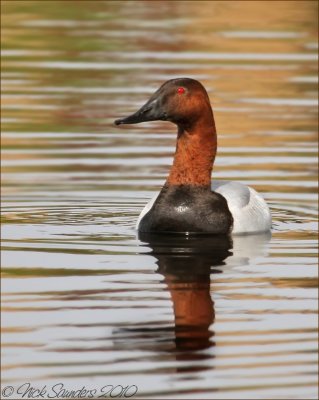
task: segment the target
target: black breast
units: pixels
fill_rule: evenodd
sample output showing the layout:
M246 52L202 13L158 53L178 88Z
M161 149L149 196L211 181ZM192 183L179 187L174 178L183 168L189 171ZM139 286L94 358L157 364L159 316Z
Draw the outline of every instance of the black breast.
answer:
M213 192L207 187L184 185L176 186L164 186L150 211L144 216L140 222L139 227L140 232L176 232L223 234L229 234L233 223L233 219L228 207L227 203L224 197L217 193Z

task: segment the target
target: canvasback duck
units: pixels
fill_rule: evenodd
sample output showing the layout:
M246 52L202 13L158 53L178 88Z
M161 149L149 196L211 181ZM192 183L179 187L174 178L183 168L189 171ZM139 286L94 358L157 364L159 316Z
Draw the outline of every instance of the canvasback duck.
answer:
M268 206L262 196L253 189L238 182L216 181L210 179L217 148L217 138L213 112L207 92L201 83L193 79L187 78L179 78L166 81L138 111L128 117L116 120L115 125L128 124L134 124L142 122L160 120L172 122L178 126L176 150L173 163L166 181L160 192L143 209L138 219L136 227L139 232L228 234L245 234L269 231L271 227L271 215Z

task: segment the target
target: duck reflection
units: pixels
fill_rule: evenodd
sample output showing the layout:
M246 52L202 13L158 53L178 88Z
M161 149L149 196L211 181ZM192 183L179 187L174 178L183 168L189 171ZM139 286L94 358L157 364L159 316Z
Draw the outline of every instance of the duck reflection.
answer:
M214 279L214 275L239 266L248 265L254 260L259 257L267 256L269 244L271 237L270 233L256 235L228 237L222 236L206 236L202 235L192 236L164 235L140 233L138 238L142 247L146 246L151 250L146 255L152 255L156 260L157 268L156 272L161 275L168 291L173 304L174 318L174 326L168 325L167 320L154 322L150 321L123 328L117 328L113 333L114 344L120 348L146 350L173 353L176 360L201 360L212 357L210 353L197 351L207 349L215 345L213 339L214 333L212 329L215 318L214 302L211 296L211 283ZM191 366L192 370L205 367Z
M139 234L139 239L152 249L151 254L157 259L158 273L162 275L169 291L173 304L175 323L175 350L180 351L205 349L214 344L211 340L213 332L209 329L215 319L214 304L210 292L211 274L222 272L222 267L225 263L224 260L231 255L232 241L229 237L221 236L182 236L147 234Z

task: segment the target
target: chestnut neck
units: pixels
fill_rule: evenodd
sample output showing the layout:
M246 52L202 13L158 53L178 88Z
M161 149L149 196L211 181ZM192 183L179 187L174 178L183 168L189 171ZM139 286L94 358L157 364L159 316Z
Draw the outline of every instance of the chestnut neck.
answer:
M211 108L206 113L197 120L190 124L179 124L176 150L173 163L167 180L165 185L186 185L211 187L211 175L217 148L217 138L214 120Z

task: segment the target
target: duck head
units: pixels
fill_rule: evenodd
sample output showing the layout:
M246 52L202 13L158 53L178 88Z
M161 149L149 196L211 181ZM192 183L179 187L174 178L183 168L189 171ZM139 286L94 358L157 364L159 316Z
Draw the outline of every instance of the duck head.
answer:
M208 95L205 89L201 83L193 79L187 78L180 78L170 80L164 83L138 111L127 117L115 120L115 125L128 124L134 124L149 121L159 120L172 122L179 126L187 127L193 125L199 118L208 113L209 117L212 117L212 111Z

